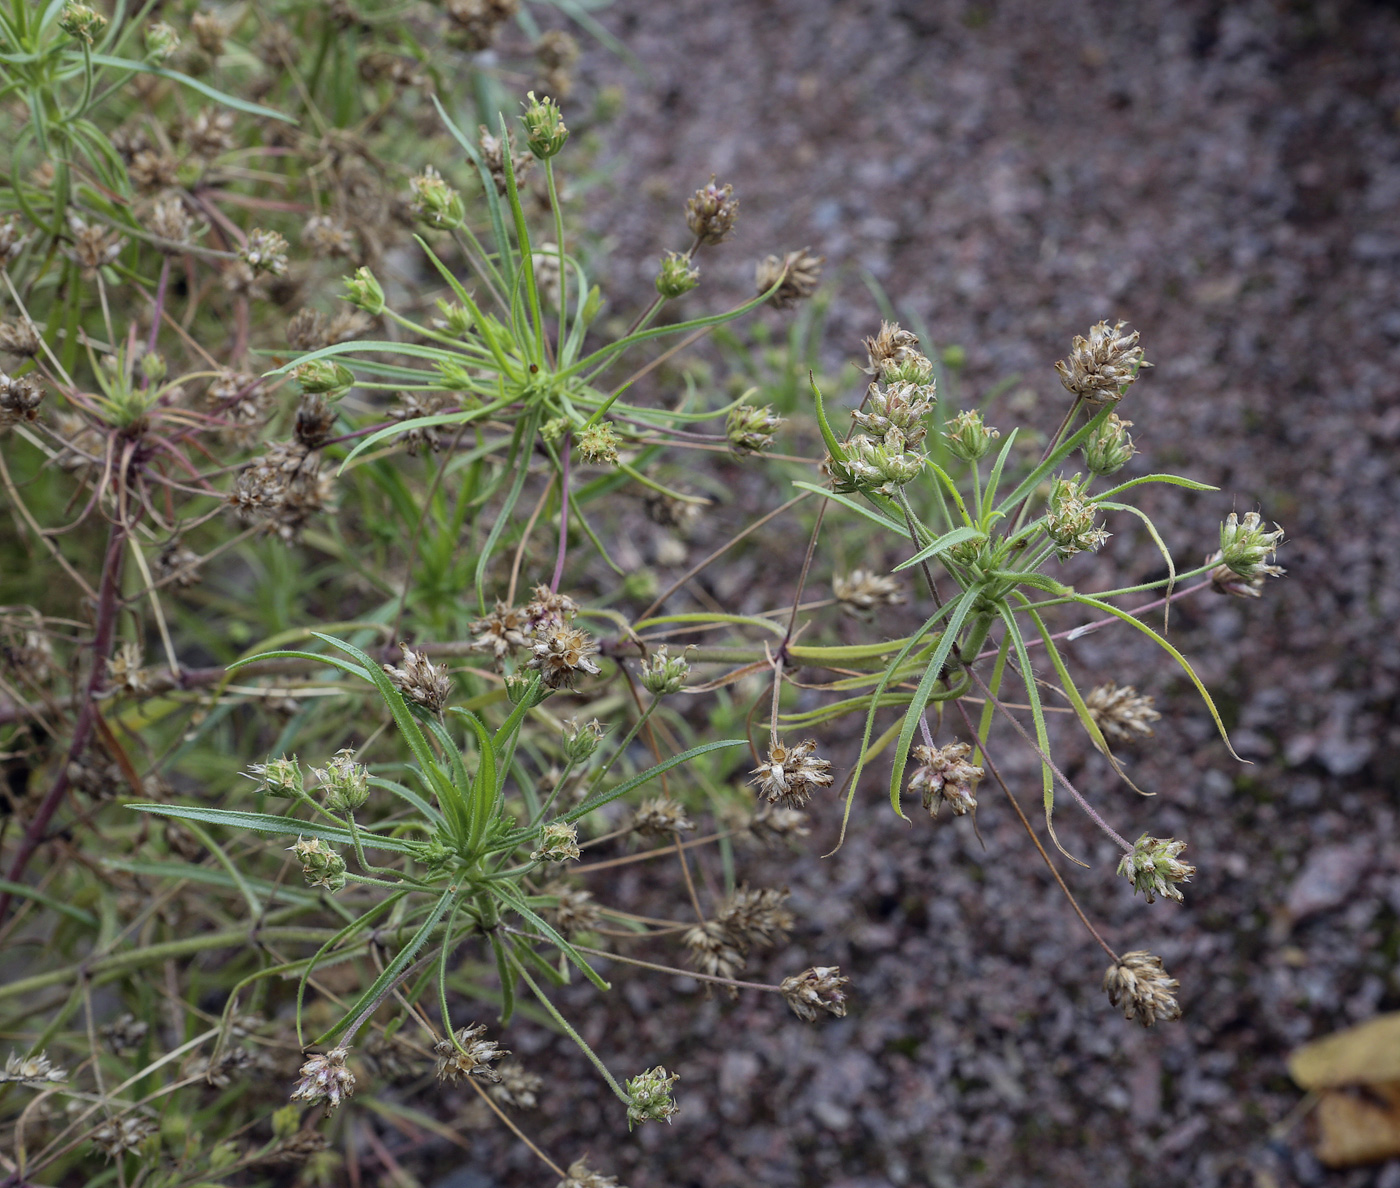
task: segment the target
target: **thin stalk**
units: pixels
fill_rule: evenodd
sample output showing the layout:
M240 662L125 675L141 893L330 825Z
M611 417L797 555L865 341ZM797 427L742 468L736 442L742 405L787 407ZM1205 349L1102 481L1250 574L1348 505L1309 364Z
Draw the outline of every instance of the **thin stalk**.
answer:
M551 1016L569 1038L575 1042L603 1077L606 1082L620 1100L630 1105L631 1099L590 1046L559 1011L536 983L522 964L519 968L519 973Z

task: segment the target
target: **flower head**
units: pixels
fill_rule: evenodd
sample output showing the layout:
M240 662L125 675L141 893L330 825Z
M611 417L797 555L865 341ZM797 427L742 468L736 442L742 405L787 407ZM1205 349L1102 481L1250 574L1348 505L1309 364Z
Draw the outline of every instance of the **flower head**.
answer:
M369 315L376 316L383 312L386 302L384 291L371 270L367 267L359 267L351 277L345 278L344 282L346 289L343 299Z
M671 1087L679 1078L678 1074L668 1074L664 1067L659 1066L628 1080L625 1086L629 1101L627 1116L630 1130L637 1123L652 1120L669 1122L680 1111L674 1100Z
M323 1055L319 1054L310 1056L300 1068L300 1078L290 1095L292 1101L306 1101L314 1103L325 1098L328 1110L334 1110L347 1098L353 1094L356 1080L354 1075L346 1065L349 1049L345 1047L338 1047Z
M431 165L426 165L421 173L410 178L410 187L413 195L409 209L418 220L432 227L451 230L461 227L465 219L465 209L460 193L445 182L438 170Z
M765 258L757 265L755 279L757 293L762 294L778 285L768 302L778 309L790 308L814 293L820 280L823 257L813 256L807 247L781 256L771 255Z
M1181 1017L1181 1011L1174 994L1180 983L1166 974L1160 958L1146 951L1133 951L1125 954L1106 971L1103 984L1112 1005L1122 1007L1125 1019L1137 1021L1150 1028L1159 1017L1167 1021L1175 1021Z
M943 803L947 802L956 816L964 815L978 806L974 794L977 784L984 775L984 769L966 761L973 748L965 743L951 743L941 748L919 745L913 748L912 755L919 765L910 778L908 788L911 793L921 792L923 807L935 818Z
M503 600L497 600L493 611L484 618L475 621L469 626L474 638L472 647L492 652L498 662L514 649L528 646L532 627L524 609L508 606Z
M394 684L408 699L436 713L443 709L451 693L451 682L444 668L432 663L424 653L412 651L407 644L400 644L404 660L403 668L384 664L384 670Z
M260 782L260 790L264 790L273 796L294 799L299 798L303 791L303 776L295 754L290 760L284 756L259 764L252 764L249 768L249 774Z
M580 851L577 841L577 828L573 823L561 820L546 823L542 830L539 848L531 852L531 859L537 861L560 862L580 859Z
M288 263L286 254L289 247L287 240L279 233L258 228L250 232L246 244L239 253L240 258L256 273L268 273L274 276L281 276L287 271Z
M369 795L368 778L368 768L354 761L355 748L342 748L328 762L326 768L311 768L324 789L326 808L333 812L352 812L364 804Z
M303 874L310 887L328 890L333 893L342 889L346 882L346 866L342 857L320 838L305 839L299 836L297 842L288 850L295 854L302 865Z
M563 721L564 750L566 757L573 762L582 762L591 756L597 749L605 735L606 729L596 718L586 723L580 724L576 718Z
M527 96L528 101L521 119L525 129L526 143L536 158L549 159L560 152L571 134L565 125L558 104L550 96L538 100L532 90Z
M790 747L774 737L770 742L767 760L754 769L750 783L758 788L760 796L765 797L769 803L780 803L783 807L800 808L808 802L815 788L830 786L833 782L831 762L815 755L817 741L809 739Z
M566 1178L558 1182L555 1188L624 1188L615 1177L603 1175L590 1169L584 1159L579 1159L568 1167Z
M1105 478L1119 470L1137 453L1131 437L1127 431L1134 422L1119 419L1117 412L1110 412L1101 425L1091 433L1082 448L1086 466L1091 474Z
M1150 724L1162 716L1153 708L1154 700L1151 696L1137 694L1133 686L1119 687L1112 681L1093 689L1084 699L1087 710L1106 738L1125 742L1137 738L1151 737L1154 733Z
M757 407L746 404L738 404L730 411L726 419L726 435L730 450L737 455L762 453L771 448L776 430L784 421L768 405Z
M681 833L695 830L695 825L688 817L683 806L668 795L664 794L643 802L634 812L630 826L631 830L645 837L673 837Z
M685 656L671 657L667 646L662 644L640 662L642 684L653 694L658 697L675 693L682 688L690 670Z
M566 625L559 625L546 630L542 638L536 639L532 646L533 654L528 666L540 672L545 685L552 689L572 688L580 672L598 675L600 669L592 657L599 649L586 632Z
M689 228L701 244L712 245L720 243L730 234L736 221L739 203L733 196L733 185L717 186L713 174L709 183L696 191L686 205L686 217Z
M146 1140L157 1132L158 1128L153 1120L141 1115L128 1115L118 1120L109 1120L92 1133L91 1142L110 1159L140 1148Z
M905 595L899 581L891 575L881 575L859 568L846 575L834 575L832 582L833 593L845 612L861 617L868 617L878 606L903 604Z
M1183 896L1175 883L1190 881L1197 870L1193 865L1179 861L1177 857L1186 846L1184 841L1156 838L1143 834L1134 845L1132 851L1122 858L1117 869L1119 874L1132 882L1135 892L1143 892L1149 904L1154 902L1156 895L1160 894L1181 903Z
M0 1083L8 1082L29 1085L51 1084L66 1081L68 1074L67 1070L54 1066L45 1053L33 1054L22 1058L12 1052L6 1062L4 1072L0 1074Z
M1139 335L1136 330L1126 335L1122 332L1127 323L1120 321L1111 327L1105 320L1090 328L1088 339L1081 336L1074 337L1069 358L1054 364L1064 387L1091 405L1116 404L1137 377L1141 368L1152 365L1144 361L1142 349L1137 346Z
M70 36L89 46L102 34L108 23L108 19L86 4L69 1L62 9L58 22L61 29Z
M948 424L948 428L944 435L950 451L954 456L966 461L978 461L989 452L994 441L1000 437L999 430L985 426L980 413L974 410L959 412Z
M1081 476L1077 474L1070 480L1057 476L1053 481L1044 522L1047 534L1057 547L1057 555L1062 561L1078 552L1096 550L1109 538L1109 534L1096 523L1097 506L1086 494L1087 482L1080 482Z
M27 377L12 378L0 371L0 430L18 424L37 420L39 408L44 398L44 390L36 383Z
M496 1042L482 1039L486 1031L484 1023L457 1029L454 1042L451 1038L438 1041L433 1047L437 1058L437 1078L455 1083L465 1077L473 1077L493 1083L500 1081L500 1074L490 1064L508 1054L508 1050L501 1049Z
M680 296L699 285L699 270L693 266L689 257L682 253L671 251L663 259L655 281L656 290L663 298L672 299Z
M1221 527L1220 538L1220 550L1216 556L1220 564L1239 577L1251 581L1267 576L1272 577L1281 576L1285 570L1266 562L1267 558L1275 555L1278 543L1282 540L1285 531L1275 523L1274 531L1264 530L1259 513L1249 511L1241 522L1236 513L1231 513Z
M802 973L785 979L780 986L782 994L799 1018L807 1022L815 1022L819 1017L819 1012L824 1011L836 1017L844 1017L846 1013L846 994L844 988L851 980L841 975L839 966L810 968Z

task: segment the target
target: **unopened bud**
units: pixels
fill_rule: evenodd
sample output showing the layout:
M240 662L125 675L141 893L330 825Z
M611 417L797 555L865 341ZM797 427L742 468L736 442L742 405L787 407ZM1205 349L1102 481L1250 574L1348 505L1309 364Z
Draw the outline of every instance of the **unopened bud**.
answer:
M352 277L345 278L346 291L342 298L367 313L376 316L383 312L385 305L385 293L369 267L359 267Z
M330 359L317 359L298 365L293 371L294 377L304 392L310 394L326 394L341 395L355 383L355 376L348 368Z
M1126 432L1134 423L1120 419L1116 413L1110 412L1102 424L1091 434L1082 447L1083 456L1088 470L1096 476L1105 477L1117 472L1127 463L1136 452L1131 436Z
M684 253L668 252L664 258L655 282L656 291L665 299L675 299L699 285L699 270L692 266L690 259Z
M324 769L311 769L323 786L325 797L325 805L332 812L352 812L364 804L369 794L367 767L354 761L354 749L347 748L337 752Z
M958 413L949 423L944 435L951 453L965 461L978 461L988 453L994 440L1000 437L999 431L985 426L979 412L972 410Z
M675 693L682 688L689 673L689 666L684 656L671 658L666 645L662 645L641 661L641 677L644 687L654 695L659 697Z
M535 157L548 160L559 153L568 139L570 134L562 119L558 104L551 98L537 99L531 90L521 119L526 131L526 143Z

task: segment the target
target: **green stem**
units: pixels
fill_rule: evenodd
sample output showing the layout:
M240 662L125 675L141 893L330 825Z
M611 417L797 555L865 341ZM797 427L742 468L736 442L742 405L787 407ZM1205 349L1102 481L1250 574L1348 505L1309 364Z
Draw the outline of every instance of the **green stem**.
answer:
M518 968L521 977L530 987L547 1011L569 1038L573 1040L598 1070L617 1097L626 1104L631 1104L631 1099L594 1051L547 997L521 964Z

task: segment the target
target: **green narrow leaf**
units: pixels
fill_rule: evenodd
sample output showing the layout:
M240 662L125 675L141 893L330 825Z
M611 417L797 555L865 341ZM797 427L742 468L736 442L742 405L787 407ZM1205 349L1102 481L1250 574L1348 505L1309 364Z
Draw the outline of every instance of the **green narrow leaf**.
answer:
M610 984L599 975L575 948L545 920L534 911L515 887L502 882L493 888L503 901L554 946L596 986L605 991L612 989Z
M344 846L353 846L353 839L348 829L273 815L196 806L169 805L156 803L132 803L124 806L132 810L185 820L268 834L309 837ZM360 838L364 847L401 853L412 853L414 846L407 841L374 833L361 829Z
M938 555L966 541L975 540L985 541L988 537L985 533L970 527L962 527L940 536L932 543L908 559L896 566L891 572L899 572Z
M391 991L408 969L460 892L454 885L444 891L423 923L408 942L368 989L364 991L339 1022L314 1041L315 1045L324 1045L336 1039L353 1023L358 1023L368 1016Z
M901 819L906 819L900 804L904 771L915 734L936 682L958 636L983 588L981 583L970 587L959 596L954 610L926 669L904 718L896 747L891 773L890 786L891 807Z
M819 427L822 437L833 460L840 462L846 461L847 456L845 451L833 432L826 415L820 390L815 382L814 376L809 370L809 382L815 404L815 409Z
M133 60L95 53L91 57L93 64L148 74L169 80L203 95L224 106L263 118L268 118L291 124L298 122L295 118L264 106L241 99L221 91L185 74Z

